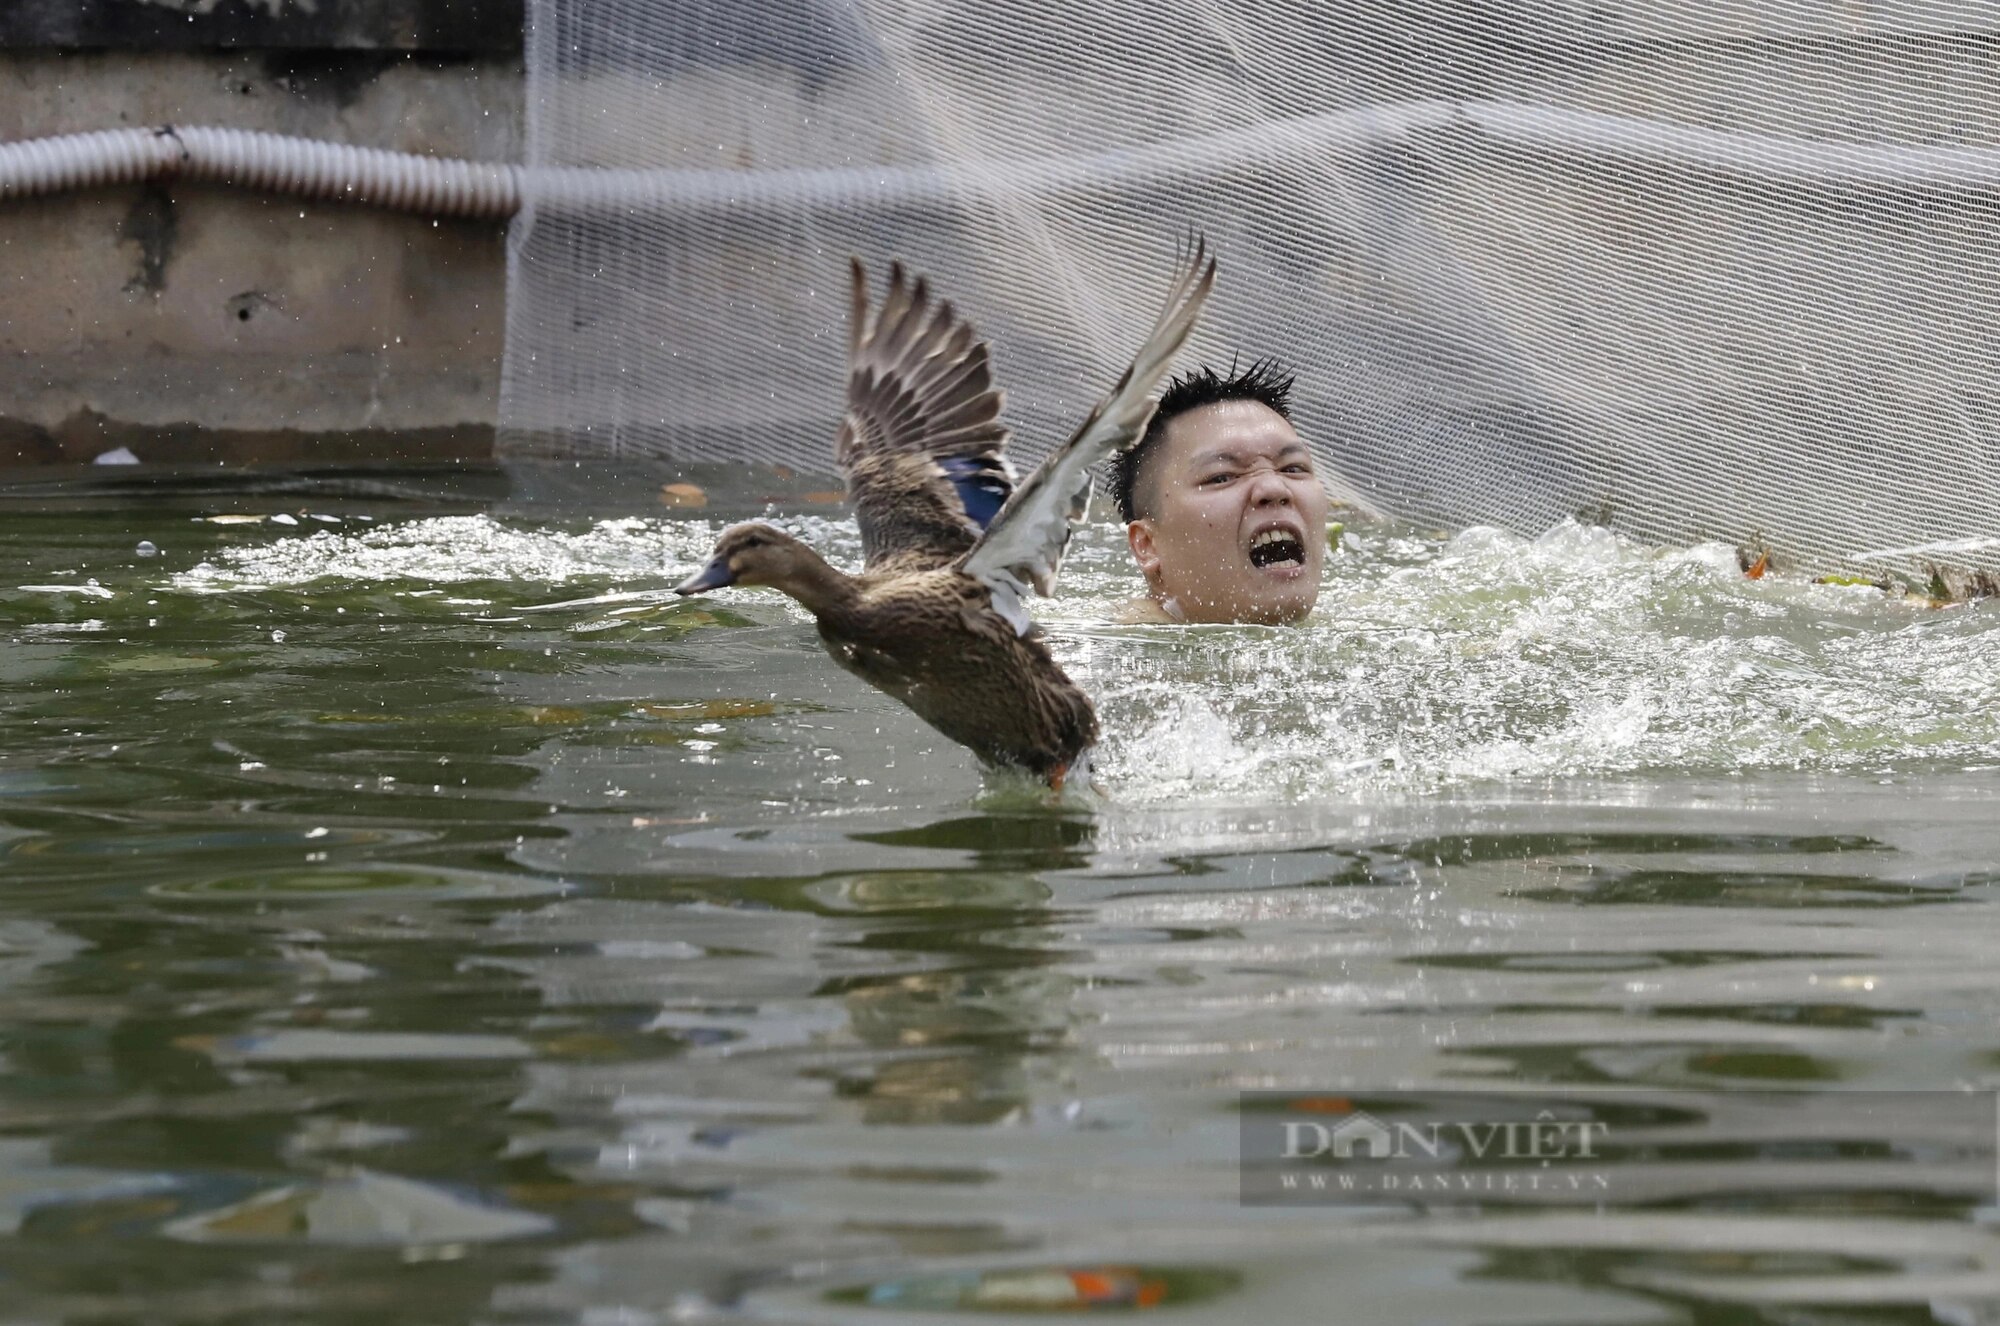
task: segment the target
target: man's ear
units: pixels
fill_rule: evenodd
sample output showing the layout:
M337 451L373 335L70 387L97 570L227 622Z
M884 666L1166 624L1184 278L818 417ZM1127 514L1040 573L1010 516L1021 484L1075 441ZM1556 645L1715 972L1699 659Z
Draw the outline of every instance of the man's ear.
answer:
M1156 543L1154 529L1150 519L1143 518L1127 523L1128 546L1149 586L1155 589L1159 587L1161 559Z

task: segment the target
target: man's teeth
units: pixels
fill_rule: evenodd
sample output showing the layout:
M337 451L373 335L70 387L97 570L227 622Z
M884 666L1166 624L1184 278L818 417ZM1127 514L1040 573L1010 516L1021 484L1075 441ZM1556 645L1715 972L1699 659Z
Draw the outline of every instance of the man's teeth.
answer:
M1284 561L1303 562L1303 545L1296 535L1284 530L1268 530L1254 537L1249 548L1250 558L1254 565L1261 567Z

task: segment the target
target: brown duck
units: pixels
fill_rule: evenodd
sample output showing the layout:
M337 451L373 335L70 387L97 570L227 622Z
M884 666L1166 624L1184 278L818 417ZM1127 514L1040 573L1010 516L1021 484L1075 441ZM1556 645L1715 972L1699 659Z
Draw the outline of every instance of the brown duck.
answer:
M761 522L724 529L706 566L676 588L685 595L730 585L777 587L814 614L823 643L837 663L895 698L990 765L1021 767L1059 789L1070 767L1099 732L1092 703L1055 662L1022 602L1029 589L1048 596L1068 538L1087 507L1092 466L1139 440L1154 410L1153 389L1191 333L1213 285L1215 266L1199 239L1181 256L1164 309L1131 364L1074 435L1017 487L1004 453L1009 431L999 422L1003 394L992 385L989 347L953 309L894 263L885 299L871 317L865 269L854 259L847 406L835 451L861 531L865 565L860 575L842 573L794 537Z

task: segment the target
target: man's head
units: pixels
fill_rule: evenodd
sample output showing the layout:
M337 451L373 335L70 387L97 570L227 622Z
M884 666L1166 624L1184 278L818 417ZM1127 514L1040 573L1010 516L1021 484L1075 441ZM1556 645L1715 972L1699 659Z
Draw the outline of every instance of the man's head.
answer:
M1288 421L1292 378L1267 359L1224 378L1205 367L1171 381L1141 442L1114 461L1111 481L1132 551L1154 597L1193 622L1296 622L1307 615L1316 601L1324 556L1328 498L1315 472L1312 455Z

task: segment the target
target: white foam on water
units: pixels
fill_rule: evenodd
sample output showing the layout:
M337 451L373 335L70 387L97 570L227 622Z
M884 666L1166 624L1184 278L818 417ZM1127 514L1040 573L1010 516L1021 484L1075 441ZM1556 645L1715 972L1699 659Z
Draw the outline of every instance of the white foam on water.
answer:
M518 581L549 585L603 578L670 575L677 567L691 570L712 540L716 527L700 521L662 521L627 518L600 521L579 532L526 526L479 515L438 517L381 525L359 533L324 528L307 535L273 534L262 541L229 548L172 578L173 589L206 593L290 587L325 581L368 583L403 580L442 584L470 581Z
M1057 600L1035 602L1060 659L1097 699L1105 733L1096 760L1096 786L1117 801L1302 801L1372 789L1420 790L1456 783L1682 770L1960 768L2000 760L2000 604L1935 609L1864 586L1819 585L1782 575L1746 580L1727 546L1658 550L1629 544L1606 530L1566 522L1533 540L1485 527L1450 536L1382 527L1350 533L1330 560L1319 609L1302 627L1122 627L1107 623L1141 588L1118 529L1094 526L1075 541ZM605 519L579 531L467 516L267 538L227 550L172 580L188 592L276 589L319 583L518 581L526 602L573 599L564 586L608 583L650 598L704 562L722 522L680 519ZM775 519L842 567L859 566L859 538L852 519L802 516ZM727 590L718 602L784 602L769 590Z
M1350 539L1332 560L1319 608L1304 627L1101 628L1072 599L1057 608L1077 671L1087 675L1106 725L1098 783L1118 801L1157 802L1194 798L1296 801L1371 789L1421 790L1451 783L1669 771L1707 772L1771 768L1961 767L2000 756L2000 605L1969 605L1939 611L1865 587L1822 585L1780 577L1746 580L1731 549L1718 545L1661 551L1626 544L1608 531L1566 523L1533 540L1482 527L1447 538L1380 533ZM1098 537L1076 581L1131 584L1122 549Z
M273 534L261 541L232 547L173 577L168 586L186 592L218 592L282 588L326 581L366 584L405 580L444 584L471 581L509 581L556 586L585 581L654 576L670 586L703 565L726 521L631 518L603 519L575 532L476 515L425 518L375 526L361 533L321 528L308 535ZM853 521L811 516L777 517L768 521L814 545L840 565L858 566L861 543Z

